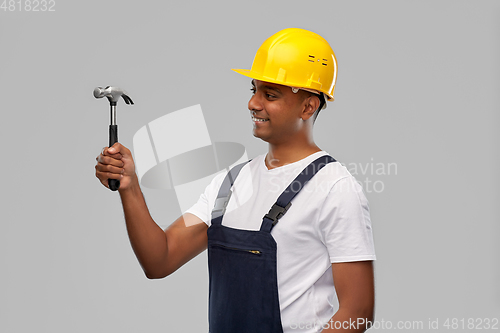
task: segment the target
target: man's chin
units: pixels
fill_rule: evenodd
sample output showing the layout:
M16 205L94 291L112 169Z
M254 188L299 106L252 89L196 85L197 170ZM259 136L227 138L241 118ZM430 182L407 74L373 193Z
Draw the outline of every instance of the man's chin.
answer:
M254 129L253 134L253 136L256 138L258 138L262 140L263 141L268 142L266 137L261 136L263 135L258 135L255 131Z

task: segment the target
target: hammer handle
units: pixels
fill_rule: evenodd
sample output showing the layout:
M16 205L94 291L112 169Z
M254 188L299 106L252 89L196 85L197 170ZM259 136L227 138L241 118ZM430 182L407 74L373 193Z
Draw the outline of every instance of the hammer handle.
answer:
M110 147L115 143L118 141L118 126L116 125L109 125L109 147ZM120 184L119 180L115 179L108 179L108 183L109 187L112 191L117 191L120 185Z

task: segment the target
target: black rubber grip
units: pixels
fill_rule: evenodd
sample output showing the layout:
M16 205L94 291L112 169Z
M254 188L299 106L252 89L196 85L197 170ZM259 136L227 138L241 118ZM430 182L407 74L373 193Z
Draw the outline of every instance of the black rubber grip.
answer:
M118 126L116 125L109 125L109 147L110 147L115 143L118 141ZM108 183L109 187L112 191L117 191L120 185L120 184L119 180L115 179L108 179Z

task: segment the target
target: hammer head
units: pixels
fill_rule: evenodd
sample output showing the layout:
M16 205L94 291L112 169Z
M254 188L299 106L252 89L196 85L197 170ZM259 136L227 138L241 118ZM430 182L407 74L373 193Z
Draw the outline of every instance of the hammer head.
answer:
M126 104L134 104L132 100L130 98L125 91L117 87L108 86L104 88L100 87L95 88L93 93L95 98L98 98L107 97L110 103L115 104L116 104L121 96L124 100Z

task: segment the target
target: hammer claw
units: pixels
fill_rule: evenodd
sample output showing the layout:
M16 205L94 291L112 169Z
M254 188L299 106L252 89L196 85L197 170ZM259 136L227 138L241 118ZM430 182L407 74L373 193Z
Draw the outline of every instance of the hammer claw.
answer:
M132 105L134 104L130 97L124 94L122 94L122 98L123 98L126 104L132 104Z

